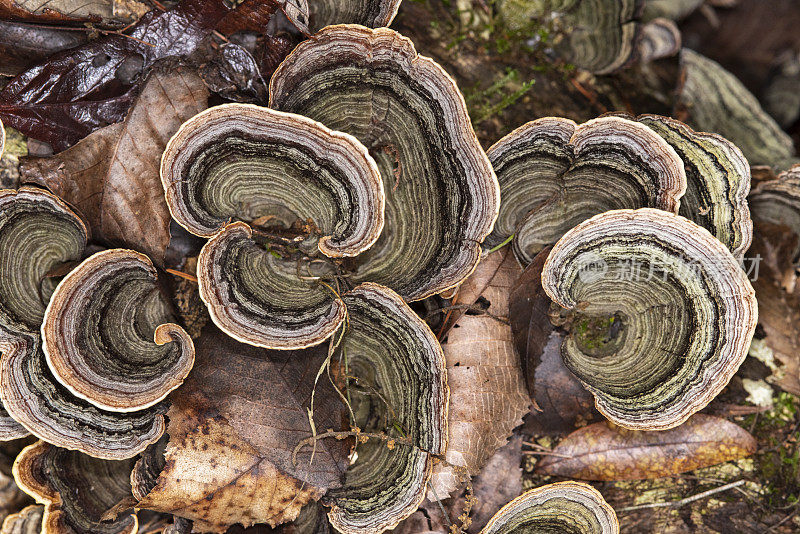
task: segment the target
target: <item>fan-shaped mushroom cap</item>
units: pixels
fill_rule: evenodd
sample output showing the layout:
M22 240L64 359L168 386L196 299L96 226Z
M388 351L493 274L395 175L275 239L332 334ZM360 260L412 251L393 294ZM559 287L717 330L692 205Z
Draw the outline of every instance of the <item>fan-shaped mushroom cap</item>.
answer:
M418 55L410 41L394 31L383 28L374 30L354 25L329 26L295 49L274 73L270 86L270 106L310 117L334 129L350 133L365 145L377 162L385 183L386 205L384 230L375 245L356 259L353 282L372 281L391 287L408 300L420 299L458 284L473 270L480 257L480 244L491 229L498 209L499 193L494 173L474 134L463 99L454 81L431 59Z
M170 140L162 157L161 176L169 208L176 221L193 234L210 238L232 220L251 222L263 216L271 217L269 226L290 226L298 220L312 219L323 235L308 236L319 240L319 249L330 257L353 256L370 247L378 237L383 225L384 196L380 172L365 147L350 135L330 130L323 125L305 117L247 104L226 104L208 109L186 122Z
M767 223L776 227L786 228L795 233L798 237L796 246L790 257L791 262L800 268L800 164L779 175L778 179L762 182L754 189L748 200L751 207L754 219L761 223Z
M365 430L371 430L369 422L382 424L381 413L389 417L389 434L400 438L401 433L391 429L399 426L415 446L397 443L390 448L384 440L372 439L357 446L358 459L347 471L342 488L329 491L323 499L333 506L328 516L335 528L344 533L380 532L394 527L403 519L415 511L424 497L432 466L432 456L444 453L447 431L448 392L444 359L440 345L429 328L395 292L376 284L364 283L343 297L348 311L350 327L342 342L342 350L351 374L359 378L359 383L367 383L380 393L382 401L371 403L370 396L352 395L358 426Z
M563 60L597 74L607 74L625 67L635 59L635 47L639 30L638 18L641 2L637 0L503 0L497 4L500 15L513 31L530 27L532 21L539 23L545 20L553 20L555 38L551 40L553 50Z
M150 260L140 253L123 249L112 249L96 253L84 261L63 279L53 294L47 309L42 327L43 350L53 375L75 395L103 409L123 412L140 410L156 404L182 383L194 363L194 347L190 336L179 326L173 323L169 302L157 287L157 273Z
M38 505L30 505L17 513L8 515L2 523L1 534L42 534L42 520L44 512L44 506Z
M642 19L647 21L662 17L673 20L678 20L683 18L693 12L703 4L706 0L646 0L643 10Z
M337 24L356 24L372 28L389 26L395 17L400 6L401 0L310 0L309 6L310 16L309 28L311 32L315 32L326 26Z
M56 282L47 276L51 270L66 262L78 259L83 251L87 238L87 229L80 219L60 200L48 192L34 188L24 187L19 190L0 190L0 347L24 342L24 338L37 336L47 302ZM0 412L0 439L11 439L28 435L27 430L17 422L2 408ZM6 392L1 395L5 401Z
M42 522L41 532L55 534L135 534L138 530L138 520L135 514L123 514L111 521L102 521L103 514L131 494L130 485L130 473L133 466L133 461L114 461L97 459L78 452L65 450L40 441L25 448L16 459L13 467L14 477L18 486L45 507Z
M758 101L742 84L736 77L715 62L685 47L681 52L681 63L685 78L679 97L680 102L688 108L690 125L697 129L721 134L738 146L752 165L778 165L790 160L794 154L793 141L762 108Z
M746 356L757 321L757 306L752 286L732 253L706 230L680 216L653 209L612 211L593 217L566 233L552 249L542 271L542 287L557 304L573 312L571 332L561 346L565 363L595 396L597 408L616 424L633 429L658 430L675 427L706 405L724 388Z
M661 58L672 56L676 54L681 50L682 38L680 31L675 23L671 20L663 18L657 18L643 25L642 25L640 37L636 45L636 49L637 57L640 62L645 63Z
M750 187L750 167L742 152L732 143L719 135L695 131L678 120L656 115L641 115L637 119L660 135L673 147L684 163L687 180L686 194L682 197L678 213L705 228L730 249L735 257L741 258L752 242L752 225L747 200Z
M98 458L121 459L133 457L159 438L163 434L165 426L163 413L167 410L162 404L141 411L125 413L106 411L76 397L53 377L41 348L39 336L16 338L0 343L3 356L0 362L0 384L3 402L9 414L29 431L43 440L71 450L77 450Z
M285 259L268 248L261 237L244 222L230 224L205 244L199 256L197 271L201 298L207 305L212 319L222 330L235 339L253 345L278 349L301 348L317 344L328 338L345 318L345 307L331 288L312 280L304 281L298 276L300 259L290 257Z
M495 514L481 532L481 534L500 534L549 532L591 534L619 534L619 524L615 513L597 490L587 484L575 482L559 482L530 490L508 503Z
M686 178L683 162L673 148L661 137L644 125L620 117L608 116L589 121L579 126L567 119L545 118L532 121L518 128L493 145L488 152L501 186L502 200L499 217L492 234L486 241L486 246L495 246L514 233L514 248L518 259L525 264L530 263L537 252L557 240L568 230L589 217L613 209L653 207L676 213L686 186Z
M87 230L82 221L57 197L43 190L24 186L19 190L0 190L0 330L10 335L37 334L48 302L57 282L48 276L49 272L64 263L79 259L86 244Z

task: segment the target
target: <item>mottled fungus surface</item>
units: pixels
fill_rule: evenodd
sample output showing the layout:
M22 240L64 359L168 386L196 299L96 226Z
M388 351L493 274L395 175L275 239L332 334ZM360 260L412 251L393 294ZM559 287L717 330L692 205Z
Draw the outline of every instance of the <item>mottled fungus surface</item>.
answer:
M534 534L538 533L587 534L619 534L619 523L615 513L599 492L587 484L575 482L559 482L530 490L508 503L496 513L480 534Z
M390 287L409 300L421 299L456 285L473 270L480 257L480 244L491 229L498 209L499 191L491 166L473 131L463 99L455 83L437 63L418 54L408 39L386 28L372 30L352 24L324 28L313 39L300 44L286 59L274 74L270 86L270 107L304 115L335 129L351 134L367 147L377 162L385 185L386 203L384 228L376 244L353 261L352 283L371 281Z
M309 118L250 105L230 104L209 109L187 121L169 143L162 159L162 180L172 216L191 233L212 238L203 249L198 264L200 292L216 325L234 338L258 346L282 349L300 348L316 344L328 338L344 317L344 309L334 290L314 280L311 269L331 275L336 265L323 260L357 255L374 244L384 225L384 190L378 167L363 145L347 133L335 132Z
M135 513L120 513L115 519L103 521L104 514L127 497L131 497L130 474L133 467L133 460L122 461L100 460L78 452L59 448L41 441L24 449L17 458L13 467L15 481L21 489L30 495L39 503L45 505L40 531L52 534L135 534L138 530L138 521Z
M81 220L62 202L52 194L34 188L24 187L17 191L10 190L0 191L0 349L3 353L2 361L7 362L9 353L15 345L38 342L39 329L47 304L56 284L56 279L48 276L51 271L66 263L79 259L87 241L87 229ZM0 438L13 439L29 434L27 430L21 425L3 408L0 412ZM8 389L4 387L1 394L4 405L7 401Z
M641 115L636 119L653 130L670 144L683 161L687 180L686 192L681 199L678 213L710 231L715 237L729 248L735 257L741 258L750 246L752 238L752 226L747 199L750 188L750 166L741 151L731 142L717 134L694 131L684 123L671 118L655 115Z
M680 90L679 101L689 114L687 122L696 129L723 135L739 147L752 165L784 165L794 157L794 148L792 140L762 108L758 101L735 76L713 61L685 47L681 52L681 63L684 82Z
M578 126L571 120L559 118L543 118L532 121L518 128L492 146L488 152L501 186L502 200L499 216L493 232L486 241L486 247L496 246L514 233L514 249L518 259L528 265L539 250L555 242L570 228L596 214L611 210L650 207L676 212L686 188L686 176L683 162L674 149L660 136L644 125L621 117L610 116L595 119Z
M560 59L597 74L608 74L629 65L636 59L636 45L640 30L638 22L641 2L637 0L504 0L498 3L498 9L506 24L513 30L531 29L532 34L537 28L549 23L552 47Z
M791 243L790 234L794 235L794 248L788 251L788 259L794 265L796 269L800 269L800 166L795 166L780 174L777 179L760 183L752 192L748 199L753 214L753 218L761 229L775 232ZM793 273L795 277L800 273Z
M570 334L560 347L565 363L595 397L598 410L615 423L631 429L658 430L675 427L711 401L727 384L747 354L757 320L755 293L743 270L728 249L704 229L682 217L659 210L646 209L610 211L587 220L565 234L552 249L542 272L542 286L552 299L571 314Z
M94 254L69 273L58 286L49 303L42 326L43 349L49 366L55 377L75 395L105 410L126 412L144 409L162 400L183 382L194 361L194 348L191 338L181 327L174 323L169 301L157 286L157 273L150 260L140 253L123 249L111 249Z
M309 28L311 32L316 32L327 26L337 24L356 24L371 28L389 26L395 17L399 8L401 0L309 0L309 11L310 17Z
M350 371L358 380L351 388L368 383L372 391L380 391L380 398L373 395L352 394L356 423L364 431L383 431L397 438L396 444L374 438L357 446L358 460L347 470L342 488L330 490L323 500L332 507L329 516L334 527L344 533L380 532L392 528L417 509L424 497L431 474L433 456L444 453L447 433L448 393L444 358L441 347L429 328L396 293L376 284L365 283L344 296L351 326L342 342L341 350L346 357ZM405 440L414 444L400 443Z
M17 191L0 191L0 322L0 396L9 417L2 418L8 439L31 433L48 442L104 458L124 458L134 456L161 435L164 429L163 405L125 414L102 410L76 396L55 378L47 364L42 347L40 329L49 302L59 279L57 274L82 257L87 240L87 230L82 221L52 194L33 188L24 187Z

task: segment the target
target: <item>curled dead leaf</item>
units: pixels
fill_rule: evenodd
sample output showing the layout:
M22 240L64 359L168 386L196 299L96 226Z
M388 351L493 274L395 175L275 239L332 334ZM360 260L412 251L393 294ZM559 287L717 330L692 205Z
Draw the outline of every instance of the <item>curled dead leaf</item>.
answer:
M513 345L511 328L508 323L509 307L509 289L521 271L510 248L506 247L485 257L462 287L464 302L474 303L480 295L490 303L484 315L462 315L448 334L447 340L442 346L446 361L450 391L449 435L445 459L453 465L465 467L470 474L477 474L493 454L505 444L513 429L521 423L522 416L528 411L529 399L523 380L518 356ZM432 490L427 497L432 500L444 499L461 484L452 467L438 464L431 480Z
M668 476L741 458L754 453L756 449L756 441L748 432L737 425L722 418L696 413L685 424L669 430L653 432L628 430L605 422L591 424L570 434L553 449L553 455L540 459L535 470L542 474L601 481L646 479Z

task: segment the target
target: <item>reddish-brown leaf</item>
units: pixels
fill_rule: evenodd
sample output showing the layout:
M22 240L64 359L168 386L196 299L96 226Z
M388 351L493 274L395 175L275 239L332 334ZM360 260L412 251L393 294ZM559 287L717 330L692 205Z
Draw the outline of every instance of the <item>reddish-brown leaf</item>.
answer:
M636 431L621 428L606 422L595 423L573 432L556 446L552 456L546 456L537 463L536 471L543 474L598 481L628 480L664 477L745 457L756 452L756 441L748 432L732 422L717 417L696 413L683 425L669 430L656 432Z
M159 173L160 158L168 140L181 124L207 106L208 90L197 75L181 68L167 72L155 72L148 80L136 105L123 123L112 125L95 132L72 148L53 157L28 159L21 163L21 175L24 182L35 183L46 187L78 209L90 224L94 237L115 245L123 245L147 254L158 264L163 264L165 251L169 243L170 214L165 201Z
M133 102L133 96L149 69L156 61L170 57L181 57L192 53L229 11L224 0L184 0L175 8L166 12L152 11L143 16L126 34L108 34L77 48L57 53L45 62L23 72L10 81L0 92L0 116L6 124L33 138L50 143L57 152L66 149L96 129L122 120Z

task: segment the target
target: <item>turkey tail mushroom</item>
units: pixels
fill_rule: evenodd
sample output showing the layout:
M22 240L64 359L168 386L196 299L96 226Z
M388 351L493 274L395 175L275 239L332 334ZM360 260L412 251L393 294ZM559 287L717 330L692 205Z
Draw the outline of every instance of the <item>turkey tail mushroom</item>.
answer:
M116 506L125 498L131 498L130 475L134 460L122 461L100 460L75 451L68 451L40 441L25 448L17 458L13 466L14 477L18 486L45 507L38 532L50 534L135 534L138 530L138 520L135 512L123 513L110 520L104 519L105 512Z
M640 430L663 430L677 426L704 407L725 387L747 355L758 318L754 291L747 277L729 250L706 230L682 217L650 208L635 210L619 210L597 215L567 232L554 246L545 263L542 274L542 286L553 301L571 313L572 326L560 349L566 365L595 397L597 409L618 426Z
M173 323L168 301L157 286L157 273L150 260L140 253L123 249L112 249L97 253L85 260L62 280L50 299L42 326L43 349L48 365L56 378L74 395L104 410L127 412L148 408L159 402L182 383L194 363L194 347L191 338L181 327Z
M209 109L186 122L170 141L162 159L161 175L167 201L174 218L191 233L212 239L203 247L198 264L199 291L215 323L226 333L243 342L273 349L295 349L318 344L330 336L344 318L344 309L334 290L312 280L311 263L333 275L335 266L319 257L319 253L330 258L354 256L373 246L384 225L384 189L379 169L363 145L350 135L334 131L306 117L250 105L230 104Z
M381 28L373 30L355 25L328 26L297 47L274 73L270 85L270 107L301 114L323 123L330 128L350 133L365 145L377 162L386 185L386 221L380 237L373 247L357 257L352 282L375 282L394 289L407 300L418 300L458 285L475 267L480 257L480 244L491 230L498 211L499 191L494 172L473 131L463 98L455 83L437 63L418 54L409 40L392 30Z
M597 490L587 484L569 481L551 484L530 490L508 503L493 516L480 534L506 534L526 532L550 532L590 534L619 534L619 523L615 513Z
M488 152L501 186L502 201L499 216L493 233L486 241L486 247L498 245L514 233L514 250L521 263L528 265L537 252L556 241L568 230L589 217L613 209L652 207L676 213L687 184L683 162L673 148L661 137L644 125L620 117L608 116L577 125L569 119L545 118L532 121L518 128L493 145Z

